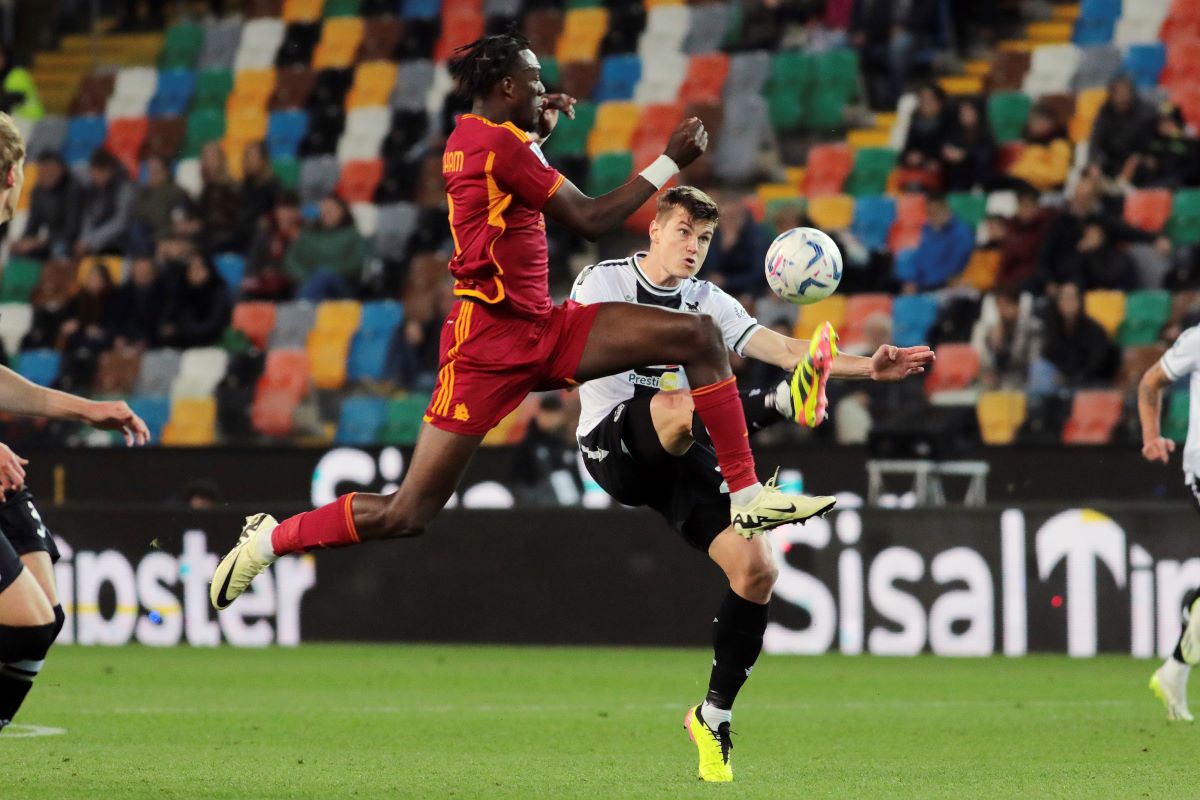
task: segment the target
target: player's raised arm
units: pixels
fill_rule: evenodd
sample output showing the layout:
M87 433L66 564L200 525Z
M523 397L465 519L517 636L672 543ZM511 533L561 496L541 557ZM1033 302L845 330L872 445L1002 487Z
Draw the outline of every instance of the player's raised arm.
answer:
M588 197L568 180L564 180L561 186L543 207L546 214L590 240L619 226L682 169L696 160L707 148L708 136L701 121L693 117L683 121L672 135L662 156L626 183L611 192L596 198Z
M43 387L29 381L6 367L0 367L0 411L21 415L82 422L100 429L122 431L127 444L145 444L149 439L149 431L144 422L122 401L94 401L64 392Z
M869 379L879 381L897 381L913 375L921 374L934 360L934 352L928 346L899 347L892 345L883 345L870 357L837 353L830 372L830 378L853 379ZM760 328L751 337L744 348L745 355L780 367L789 371L794 370L809 350L810 341L785 336L768 328Z

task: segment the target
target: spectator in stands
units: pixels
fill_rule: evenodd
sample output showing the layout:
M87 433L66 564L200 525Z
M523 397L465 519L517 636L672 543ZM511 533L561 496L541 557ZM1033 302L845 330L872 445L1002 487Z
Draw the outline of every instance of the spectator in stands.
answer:
M22 237L12 244L12 252L17 255L42 259L68 256L78 238L81 221L82 197L81 187L57 153L45 152L37 160L38 171L36 183L30 195L29 216Z
M298 297L315 302L355 296L360 286L362 272L367 253L367 242L357 229L347 206L340 197L331 194L320 201L318 222L315 226L305 229L288 249L284 261L284 272L299 286Z
M904 178L905 182L915 182L921 187L937 188L941 185L942 160L944 152L950 141L954 125L944 92L939 85L929 83L921 86L917 93L917 106L912 116L901 159L903 168L914 173Z
M1133 156L1132 181L1135 186L1176 189L1200 184L1200 150L1195 139L1187 135L1184 119L1179 106L1168 102L1160 107L1154 135L1139 144L1138 152Z
M1039 282L1045 286L1047 293L1053 295L1062 282L1079 280L1069 269L1084 233L1085 226L1094 218L1103 220L1107 240L1116 244L1153 242L1158 253L1164 256L1171 252L1171 243L1168 237L1147 232L1129 225L1118 214L1107 211L1100 198L1101 175L1085 173L1081 176L1067 205L1048 226L1039 260Z
M186 210L190 205L190 199L185 191L174 181L168 162L160 156L151 156L146 161L146 182L137 189L132 208L129 251L134 255L148 255L154 252L154 244L172 233L176 215L181 209Z
M512 484L518 499L523 504L547 506L577 505L583 491L576 465L577 451L573 430L558 392L550 392L540 396L537 414L530 422L521 443L516 449L511 469Z
M1037 290L1038 257L1041 252L1046 235L1054 216L1054 212L1039 205L1040 194L1027 186L1017 193L1017 211L1013 218L1006 224L1004 236L1000 243L1001 259L996 281L998 286L1014 287L1020 290Z
M1072 149L1063 125L1049 106L1040 104L1033 107L1027 124L1023 146L1018 157L1008 170L1008 175L1013 179L1027 183L1040 191L1060 189L1066 181L1072 157Z
M26 69L16 66L11 62L8 51L0 46L0 111L14 116L18 116L30 121L36 121L45 114L31 73Z
M850 21L850 41L857 50L870 78L867 85L872 89L873 103L876 107L893 108L906 88L914 57L918 51L929 46L937 30L939 7L937 0L855 0ZM878 89L874 88L875 82L880 84Z
M60 330L64 322L72 316L72 302L76 289L76 279L77 271L73 262L66 258L49 260L44 266L38 283L31 297L31 302L34 312L30 330L22 340L20 350L54 348L58 347Z
M994 139L984 117L983 108L979 101L972 99L964 99L959 102L957 108L957 122L941 152L945 190L953 192L970 191L989 185L994 179L995 144Z
M903 285L903 291L908 294L942 288L965 269L974 247L974 233L968 224L953 214L942 194L931 194L927 201L927 221L923 227L919 244L909 257L898 258L896 264L897 277Z
M82 195L83 209L80 236L74 248L74 254L78 257L94 254L118 254L124 251L128 226L133 200L133 191L121 163L108 151L102 148L94 152L89 162L89 183Z
M59 381L63 389L75 392L87 391L91 387L100 354L111 346L116 322L112 275L104 265L98 263L93 265L86 275L80 292L75 296L71 310L71 317L63 322L59 335L64 357Z
M243 160L243 178L240 189L239 208L239 220L240 236L243 242L248 243L253 241L258 222L272 211L281 190L280 182L274 174L268 150L264 142L250 142L244 147Z
M1046 286L1049 293L1054 295L1058 285L1070 279L1066 266L1075 252L1087 220L1104 212L1099 197L1099 177L1094 175L1083 175L1077 183L1068 203L1049 225L1044 238L1042 250L1039 257L1039 275L1041 283Z
M1131 178L1133 166L1128 162L1154 134L1154 110L1138 96L1135 85L1127 75L1118 75L1109 85L1108 98L1101 108L1093 125L1088 158L1109 178L1121 177Z
M154 259L148 256L141 256L132 259L129 277L116 291L113 302L115 308L114 345L120 349L131 348L147 349L157 346L167 300L165 281L160 277L158 267Z
M1096 289L1112 289L1124 291L1131 291L1137 288L1135 265L1130 256L1121 248L1110 243L1109 236L1104 220L1098 217L1092 217L1085 222L1082 236L1076 247L1076 251L1064 268L1066 274L1085 291Z
M980 356L982 384L986 389L1019 389L1024 387L1030 367L1039 355L1041 343L1041 321L1034 313L1033 297L1011 286L998 289L984 300L979 319L972 330L971 343Z
M212 253L235 251L242 249L241 232L238 228L241 198L237 185L230 176L225 153L218 141L205 143L201 150L200 165L202 188L198 202L199 219L184 231L192 235L198 234L207 252Z
M763 262L771 240L764 228L752 218L742 195L734 192L719 192L720 221L707 257L707 265L711 272L708 278L730 293L736 295L749 291L756 291L761 287Z
M1103 327L1083 312L1080 287L1068 281L1059 287L1055 304L1049 307L1044 322L1045 335L1040 359L1032 366L1030 376L1030 391L1043 394L1057 386L1073 388L1107 382L1113 378L1117 363L1116 351Z
M218 343L231 317L231 301L228 287L215 269L209 257L201 253L195 253L189 258L184 280L164 316L164 321L160 330L162 343L167 346L183 348L211 346Z
M267 300L281 300L291 296L294 288L282 269L282 264L288 250L303 230L303 217L298 196L293 191L283 191L279 196L272 210L258 222L247 265L247 274L243 282L242 291L244 296Z

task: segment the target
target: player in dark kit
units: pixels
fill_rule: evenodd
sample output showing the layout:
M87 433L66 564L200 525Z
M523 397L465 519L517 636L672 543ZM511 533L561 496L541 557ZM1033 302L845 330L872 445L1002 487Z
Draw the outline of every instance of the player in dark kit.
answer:
M625 184L600 198L587 197L547 163L538 146L552 133L561 112L572 116L573 97L545 94L538 61L520 35L490 35L457 50L449 66L459 92L473 99L472 112L461 117L448 139L443 158L449 220L456 250L449 264L458 298L442 329L439 378L408 471L399 489L391 495L351 493L328 505L278 522L264 513L249 517L238 541L214 572L210 595L214 607L225 608L246 590L253 578L279 556L320 547L342 547L364 541L419 535L450 498L482 436L533 391L564 387L645 364L682 363L731 494L730 523L745 536L829 511L834 499L782 494L773 482L758 483L741 406L723 338L710 317L621 302L552 305L548 287L548 261L543 212L590 239L621 224L678 171L704 153L708 137L699 119L685 120L671 136L663 156Z
M0 443L0 731L9 725L25 698L66 618L57 597L52 564L59 558L56 545L41 519L24 482L26 461ZM150 437L145 425L123 402L97 402L35 385L5 367L0 367L0 412L85 422L98 428L123 431L128 444L143 443ZM0 223L12 220L23 184L24 143L11 118L0 112Z

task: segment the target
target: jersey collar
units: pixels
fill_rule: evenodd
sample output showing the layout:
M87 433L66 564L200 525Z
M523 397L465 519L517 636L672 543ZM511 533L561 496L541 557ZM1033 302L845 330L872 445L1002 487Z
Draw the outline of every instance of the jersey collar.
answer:
M653 282L646 276L641 267L640 262L648 254L644 251L638 251L628 259L634 268L637 279L647 291L653 294L661 296L674 296L680 294L684 283L683 281L673 287L664 287Z

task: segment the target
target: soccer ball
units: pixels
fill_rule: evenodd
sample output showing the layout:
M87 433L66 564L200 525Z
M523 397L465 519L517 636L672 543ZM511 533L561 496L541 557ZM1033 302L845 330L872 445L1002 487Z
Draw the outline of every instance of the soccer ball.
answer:
M812 304L834 293L840 282L843 266L842 256L836 244L827 234L814 228L800 227L785 231L775 239L768 250L765 261L765 275L770 288L782 299L795 304Z

